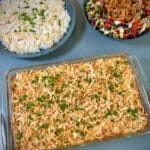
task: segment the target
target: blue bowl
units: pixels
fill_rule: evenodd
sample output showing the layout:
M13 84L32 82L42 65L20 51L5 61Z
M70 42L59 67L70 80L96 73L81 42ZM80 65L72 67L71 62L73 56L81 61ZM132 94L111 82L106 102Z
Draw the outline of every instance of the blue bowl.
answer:
M32 58L42 56L50 53L61 47L68 39L72 33L75 26L76 18L75 8L74 7L71 1L72 0L63 0L65 3L65 8L68 12L70 16L71 20L68 28L66 33L64 35L55 45L50 48L42 49L44 48L40 49L40 52L32 53L21 54L17 54L14 52L9 51L2 43L2 40L0 43L0 52L5 54L11 56L22 58Z

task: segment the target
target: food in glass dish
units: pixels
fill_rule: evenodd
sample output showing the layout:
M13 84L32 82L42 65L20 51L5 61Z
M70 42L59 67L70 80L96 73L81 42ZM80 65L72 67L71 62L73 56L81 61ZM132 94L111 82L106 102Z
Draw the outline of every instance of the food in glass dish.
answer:
M4 0L0 1L0 39L4 45L8 48L9 51L19 54L31 53L40 52L40 49L50 48L54 45L59 42L59 41L64 35L66 33L69 26L70 20L71 20L68 11L64 9L65 2L62 0L12 0L14 1L8 0Z
M87 0L87 2L85 5L85 11L88 19L92 26L99 31L108 36L120 39L132 39L137 37L141 35L150 29L150 1L148 0L98 0Z
M112 57L114 58L100 59L87 62L83 62L72 64L65 64L58 66L51 66L43 69L18 72L11 77L12 117L14 138L16 150L23 149L21 150L30 149L38 150L41 149L52 149L62 147L71 146L88 142L132 134L143 130L147 127L148 123L147 113L145 111L141 101L142 100L137 87L134 74L131 66L128 60L123 57Z

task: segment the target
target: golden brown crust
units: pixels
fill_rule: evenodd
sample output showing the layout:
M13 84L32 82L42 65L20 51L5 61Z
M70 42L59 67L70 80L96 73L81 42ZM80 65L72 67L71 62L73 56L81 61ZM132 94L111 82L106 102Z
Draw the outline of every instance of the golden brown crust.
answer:
M135 80L132 68L126 59L121 57L114 58L110 58L105 60L102 59L91 62L82 63L69 65L55 66L40 70L34 70L26 72L17 73L12 79L12 90L13 112L13 123L15 139L17 150L28 150L32 149L36 150L43 149L49 149L62 146L67 146L98 140L119 136L122 136L141 131L147 126L147 116L141 102L141 98L137 89Z

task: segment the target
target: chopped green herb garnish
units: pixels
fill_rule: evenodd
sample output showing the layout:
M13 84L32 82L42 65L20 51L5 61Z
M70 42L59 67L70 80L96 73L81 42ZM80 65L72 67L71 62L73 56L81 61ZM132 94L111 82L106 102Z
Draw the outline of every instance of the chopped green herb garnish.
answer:
M31 18L26 12L22 12L24 13L19 14L18 18L20 19L18 20L28 21L31 25L32 23L32 25L36 23L33 22L33 18Z
M30 81L33 83L37 83L39 81L39 77L37 75L34 80Z
M38 11L38 15L40 16L44 16L46 10L42 9Z
M65 111L68 107L69 106L65 103L60 103L62 104L59 104L60 109L63 111Z
M30 8L29 6L26 6L24 7L25 9Z
M43 102L43 99L40 97L39 97L36 99L40 102Z
M43 76L42 78L42 82L48 86L50 86L54 87L57 81L60 77L62 75L58 74L54 75L56 76Z
M110 117L108 116L112 115L112 112L109 110L105 113L104 118Z
M72 93L72 97L75 97L76 95L76 91L73 91Z
M60 94L62 91L60 89L56 89L55 92L56 94Z
M34 104L30 102L28 104L27 102L26 109L28 110L32 109L34 106Z
M25 94L21 96L19 96L19 101L22 102L22 101L27 99L28 97L29 96Z
M76 123L77 128L80 124L80 122L77 118Z
M106 102L107 98L108 100L107 96L103 96L103 98Z
M111 83L108 87L109 91L112 92L114 91L113 85Z
M134 109L127 109L127 112L131 114L132 116L136 118L138 113L138 109L136 108Z
M74 106L76 107L74 108L76 111L83 110L85 109L78 106Z
M23 138L23 133L19 133L17 139L20 140Z
M82 88L83 87L80 82L81 81L77 81L77 86L78 88Z
M62 134L63 130L62 128L58 128L55 132L56 135L58 136Z
M119 112L115 111L114 110L113 115L117 116L119 114L117 113Z
M29 32L31 32L35 33L36 31L33 29L29 29Z
M65 82L61 85L62 90L63 89L65 88L68 87L69 84Z
M91 118L90 117L91 122L93 122L97 120L97 118L95 117Z
M43 102L50 96L48 95L42 95L42 96L37 98L38 102Z
M120 96L124 96L126 92L127 91L120 91L122 92L118 92L118 93Z
M58 25L61 26L61 20L58 20Z
M121 79L122 77L123 76L115 71L113 72L113 76L118 78Z
M101 92L97 92L99 93L95 93L92 97L97 100L100 98Z
M44 96L46 95L42 95L41 98L44 100L46 100L47 96L48 95Z
M28 118L31 120L33 120L32 116L30 115Z
M41 0L40 4L44 4L43 0L42 2Z
M80 133L80 130L74 130L74 133L78 133L76 134Z
M115 82L115 87L119 87L120 86L116 83Z
M123 64L129 64L129 61L127 60L123 62L125 63Z
M36 112L36 114L35 112L36 116L41 116L42 115L41 112Z
M92 81L92 79L90 78L85 78L87 79L83 79L90 84Z
M40 127L40 128L47 129L48 129L49 125L47 123L43 123Z
M94 128L94 126L92 125L90 125L86 128L89 129Z
M53 102L49 100L47 103L49 107L50 107L52 103Z
M87 136L86 135L86 133L82 131L80 131L80 135L83 137Z

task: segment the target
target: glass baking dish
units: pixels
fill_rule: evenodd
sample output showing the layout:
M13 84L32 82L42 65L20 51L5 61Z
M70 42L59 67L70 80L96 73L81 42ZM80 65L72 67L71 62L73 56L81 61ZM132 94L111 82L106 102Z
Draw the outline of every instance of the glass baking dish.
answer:
M7 123L6 128L7 132L6 136L7 144L7 149L11 150L14 149L15 149L14 138L13 132L12 115L13 114L12 109L11 90L11 77L17 73L26 71L43 69L52 66L59 66L65 64L74 64L82 62L86 62L93 61L99 59L104 59L116 57L125 57L129 62L132 67L136 82L138 90L142 100L142 103L148 115L148 123L147 127L143 131L136 133L124 136L119 136L111 138L108 138L111 139L115 139L124 137L125 138L131 137L133 136L142 135L150 133L150 104L148 99L148 95L149 88L147 84L147 80L143 71L142 67L139 62L137 58L132 54L128 52L123 52L119 53L115 53L102 56L97 56L85 58L78 59L74 60L70 60L61 62L46 64L39 65L20 68L16 68L12 69L7 73L6 78L6 82L7 98L6 102L7 112ZM89 143L83 143L81 144L72 146L81 146L89 144ZM91 143L100 142L107 140L109 140L107 139L106 139L98 141L90 142ZM72 148L70 147L63 147L63 149L66 148Z

